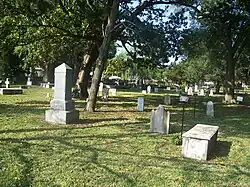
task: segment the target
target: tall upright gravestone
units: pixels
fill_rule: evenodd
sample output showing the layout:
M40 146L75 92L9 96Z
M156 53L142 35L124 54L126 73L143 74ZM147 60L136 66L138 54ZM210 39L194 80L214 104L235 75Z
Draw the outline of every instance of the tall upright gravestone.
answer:
M79 111L75 110L75 105L73 100L72 99L72 88L73 70L66 64L64 63L59 66L55 68L55 81L54 98L50 103L50 110L47 110L45 114L45 119L47 122L63 124L74 123L79 119Z
M163 105L159 105L157 109L156 110L152 110L150 120L150 128L152 132L162 133L165 134L169 134L170 132L170 123L169 125L170 119L170 112L165 110Z

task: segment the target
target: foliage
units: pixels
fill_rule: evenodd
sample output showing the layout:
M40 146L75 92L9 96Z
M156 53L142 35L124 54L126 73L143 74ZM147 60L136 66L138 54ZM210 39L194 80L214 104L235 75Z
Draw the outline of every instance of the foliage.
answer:
M180 136L181 135L175 134L177 135L173 135L171 138L172 144L177 145L181 145L182 144L182 140Z
M14 3L3 1L4 8L2 14L3 18L1 24L1 28L6 28L1 34L4 43L13 42L15 45L15 52L20 55L24 55L24 60L27 64L27 66L43 64L45 62L54 61L59 59L66 55L73 55L78 56L84 52L84 49L87 44L86 40L88 41L94 39L94 31L97 32L100 27L102 17L98 16L102 14L103 8L102 3L97 3L92 6L93 10L91 10L86 1L70 1L62 3L62 1L47 1L43 0L39 1L25 1L19 0Z
M20 75L25 72L24 71L23 64L21 60L18 56L13 54L13 50L9 49L6 49L2 48L2 50L0 53L0 79L10 78L13 80L14 77L19 77L20 79Z
M216 62L224 63L226 68L225 79L226 80L224 83L227 89L225 90L232 96L235 82L235 72L240 60L243 60L244 52L249 46L249 42L247 42L247 39L250 35L250 16L249 1L232 1L226 0L218 1L220 0L212 2L213 1L204 1L198 18L199 22L206 31L208 35L207 46L209 50L211 55Z
M126 71L129 65L129 62L127 58L129 58L125 55L127 54L119 54L119 55L113 58L108 60L107 66L106 68L105 75L109 76L114 75L120 75L121 73Z

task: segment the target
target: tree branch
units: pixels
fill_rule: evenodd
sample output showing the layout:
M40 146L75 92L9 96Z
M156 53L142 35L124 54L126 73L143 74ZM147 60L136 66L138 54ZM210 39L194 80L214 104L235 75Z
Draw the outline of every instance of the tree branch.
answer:
M50 28L54 28L59 30L67 34L67 36L75 38L85 39L93 41L97 39L93 36L85 36L74 34L70 31L63 28L59 27L55 25L48 25L40 24L38 25L18 25L22 27L22 26L29 27L36 27L34 28L38 27L37 28L41 27Z
M61 0L58 0L58 2L61 8L65 14L69 15L69 13Z
M165 2L167 1L159 1L149 0L142 3L142 4L137 6L136 10L132 13L132 16L136 16L138 15L144 10L149 7L156 5L164 4L166 5L168 4L184 6L191 8L197 12L199 12L199 10L195 6L185 3L181 0L171 1Z
M134 54L128 50L128 47L127 49L126 44L124 40L121 40L122 45L128 54L132 57L134 56Z

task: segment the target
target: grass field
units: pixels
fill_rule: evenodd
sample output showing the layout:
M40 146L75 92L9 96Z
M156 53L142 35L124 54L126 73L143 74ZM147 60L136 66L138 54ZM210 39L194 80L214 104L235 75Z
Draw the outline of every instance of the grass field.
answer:
M188 104L185 109L184 130L188 130L198 123L212 124L220 127L217 145L209 160L204 162L181 158L181 147L172 143L173 137L180 133L182 106L177 102L168 108L171 112L171 123L176 131L169 135L152 134L149 130L150 116L150 111L163 102L162 94L151 94L145 96L145 112L137 112L137 97L142 95L138 92L118 91L118 97L111 97L108 102L98 101L96 113L89 113L84 110L86 103L80 100L76 100L76 106L80 113L80 120L76 124L66 125L49 124L44 121L45 115L45 110L49 108L49 100L46 96L48 92L52 93L51 89L33 87L24 91L24 95L0 95L0 186L20 186L24 187L33 186L140 186L232 186L250 186L250 105L221 105L222 96L217 96L210 98L198 98L195 119L193 111L193 104ZM205 106L201 102L210 100L215 101L215 119L205 117ZM248 103L250 98L246 95L245 99Z

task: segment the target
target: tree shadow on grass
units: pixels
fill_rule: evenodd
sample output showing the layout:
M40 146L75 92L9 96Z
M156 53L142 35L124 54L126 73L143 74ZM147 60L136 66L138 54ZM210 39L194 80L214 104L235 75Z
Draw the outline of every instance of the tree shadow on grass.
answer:
M1 113L3 114L7 114L7 116L13 116L17 114L19 115L26 114L37 114L35 115L43 114L45 110L45 108L37 108L42 106L34 106L32 105L28 106L24 106L9 104L0 104L0 115Z
M51 101L46 101L34 100L30 100L32 101L18 102L16 104L21 105L25 105L40 106L49 106L50 102Z
M96 123L108 121L119 121L128 120L128 118L104 118L102 119L81 119L77 120L74 124L79 124L86 125Z
M32 159L27 157L23 152L23 147L28 145L28 144L24 142L23 145L11 150L14 154L16 158L17 159L18 159L22 166L21 175L20 179L18 180L18 184L15 185L19 186L24 187L32 186L32 182L34 177L32 175L32 168L33 166Z
M45 128L36 128L18 129L14 129L0 130L0 134L11 133L34 132L51 131L68 130L81 129L99 127L110 127L115 126L119 127L121 126L125 126L129 125L129 126L138 124L142 124L141 123L140 121L136 122L127 122L111 124L95 124L96 121L94 120L89 120L89 123L85 123L78 125L80 124L68 125L56 125L58 127L54 127L56 126L50 123L51 127ZM124 118L117 118L119 120ZM0 141L4 140L5 139L0 139Z
M129 172L124 172L118 169L114 169L113 165L116 164L112 160L108 160L104 162L99 158L98 160L99 154L107 153L115 155L114 158L122 156L127 156L132 157L128 162L132 164L137 165L141 164L141 162L137 162L132 158L137 158L140 160L147 160L150 162L144 162L147 164L143 167L169 167L168 165L164 166L160 163L162 159L163 162L168 161L178 165L183 164L184 168L183 167L184 172L183 175L189 175L193 172L199 171L212 177L213 175L206 171L205 165L218 165L215 163L208 163L206 162L202 163L195 161L187 159L183 159L180 157L166 157L148 154L138 154L137 152L119 151L110 149L107 147L98 147L99 143L93 145L91 144L86 144L76 143L77 141L72 142L72 140L77 139L84 139L88 140L91 139L102 140L99 144L106 144L106 140L110 141L114 140L116 145L123 141L126 141L126 137L130 139L130 137L146 136L150 137L150 133L115 133L113 134L105 134L74 136L67 137L63 136L39 136L19 138L4 138L0 139L1 142L9 142L20 143L21 146L25 143L32 145L43 146L42 144L36 144L36 141L32 140L53 140L60 143L62 145L67 147L63 148L77 149L81 150L85 152L88 151L93 152L90 156L89 163L93 164L114 176L126 181L127 185L132 186L136 185L137 181L129 176ZM223 156L227 156L231 146L230 142L218 141L217 149L219 149L219 154L216 155ZM250 174L243 171L244 167L242 169L237 166L241 172L236 173L235 176L239 176L243 172L248 175ZM49 146L54 146L54 142L53 145L46 145L41 149L49 149ZM157 162L152 162L152 160L157 160ZM226 167L231 167L230 165Z
M215 159L217 157L227 157L229 155L232 143L232 142L227 141L223 141L219 140L220 141L217 141L214 147L212 152L211 153L208 158L210 160Z

